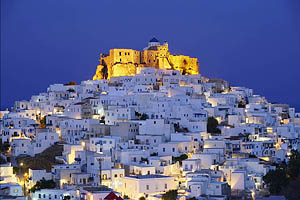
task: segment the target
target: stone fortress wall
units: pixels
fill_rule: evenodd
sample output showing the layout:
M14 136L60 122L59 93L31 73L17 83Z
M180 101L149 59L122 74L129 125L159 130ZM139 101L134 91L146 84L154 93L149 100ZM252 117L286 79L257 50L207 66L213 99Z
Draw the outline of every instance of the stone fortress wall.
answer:
M147 47L142 51L139 51L131 49L111 49L108 54L100 54L100 63L97 67L96 73L93 78L93 80L100 79L110 79L110 77L125 76L131 76L136 74L139 67L154 67L160 69L168 69L179 70L184 75L192 75L199 74L199 63L197 58L192 58L188 56L180 55L171 55L168 48L168 44L166 41L162 46L157 39L153 38L149 42Z

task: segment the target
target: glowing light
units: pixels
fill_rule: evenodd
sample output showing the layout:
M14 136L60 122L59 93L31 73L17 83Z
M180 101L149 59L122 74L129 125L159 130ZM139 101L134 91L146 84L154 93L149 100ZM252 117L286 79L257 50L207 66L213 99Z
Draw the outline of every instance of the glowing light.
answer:
M92 118L95 119L100 119L100 115L93 115Z
M270 157L258 157L261 159L268 162L270 161Z
M199 74L199 63L197 58L192 58L188 56L180 55L171 55L168 50L168 44L157 45L157 50L150 50L138 51L130 49L111 49L108 54L110 55L100 56L100 63L106 63L106 66L101 64L97 66L96 74L94 75L93 80L101 79L122 76L130 76L141 73L141 68L146 67L154 67L158 69L171 69L180 71L183 75L195 75ZM107 74L102 73L106 67Z
M84 148L85 146L85 142L83 142L85 141L81 142L81 144Z

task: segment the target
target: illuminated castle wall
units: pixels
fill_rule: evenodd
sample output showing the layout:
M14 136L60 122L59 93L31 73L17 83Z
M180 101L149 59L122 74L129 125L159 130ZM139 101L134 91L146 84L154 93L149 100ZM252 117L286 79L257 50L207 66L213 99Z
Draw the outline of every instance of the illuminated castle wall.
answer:
M97 71L92 80L101 79L110 79L110 77L136 75L138 67L154 67L160 69L170 69L179 70L184 75L191 74L189 75L199 74L199 63L197 58L192 58L188 56L180 55L171 55L168 50L168 42L161 45L157 39L153 38L149 42L147 47L142 51L140 51L129 49L112 49L109 51L109 55L105 54L100 54L100 63L97 67Z

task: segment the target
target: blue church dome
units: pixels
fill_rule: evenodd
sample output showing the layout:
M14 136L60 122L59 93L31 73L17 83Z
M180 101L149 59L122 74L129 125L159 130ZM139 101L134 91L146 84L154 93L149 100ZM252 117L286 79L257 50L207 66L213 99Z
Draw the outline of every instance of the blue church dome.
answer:
M149 42L159 42L154 36Z

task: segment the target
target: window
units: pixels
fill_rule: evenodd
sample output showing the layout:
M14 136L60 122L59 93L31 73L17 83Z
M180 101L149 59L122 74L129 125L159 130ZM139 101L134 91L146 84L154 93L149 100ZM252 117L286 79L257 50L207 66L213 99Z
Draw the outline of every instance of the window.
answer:
M163 152L165 152L165 148L163 148Z
M165 189L167 189L168 188L166 183L165 185Z
M149 185L146 185L146 190L149 190Z
M172 148L172 151L175 152L175 148Z
M118 175L116 174L114 176L116 179Z

